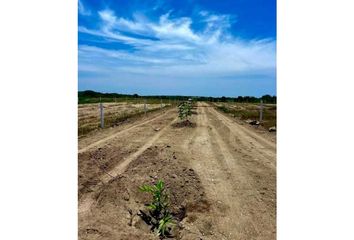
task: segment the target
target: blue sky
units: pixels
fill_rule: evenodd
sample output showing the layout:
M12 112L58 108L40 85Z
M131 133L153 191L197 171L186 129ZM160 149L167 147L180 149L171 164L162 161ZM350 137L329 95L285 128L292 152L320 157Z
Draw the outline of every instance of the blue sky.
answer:
M246 95L259 96L266 94L276 95L276 0L225 0L221 1L203 0L107 0L103 1L91 0L79 0L78 7L78 66L79 90L93 90L102 92L135 93L142 95L187 95L210 96L242 96Z

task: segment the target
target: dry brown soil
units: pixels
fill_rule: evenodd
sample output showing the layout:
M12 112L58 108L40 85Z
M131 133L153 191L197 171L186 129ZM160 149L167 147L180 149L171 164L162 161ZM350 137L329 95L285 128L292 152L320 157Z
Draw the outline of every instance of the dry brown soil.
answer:
M183 127L178 126L177 109L156 113L117 128L104 130L79 140L79 239L159 239L137 214L141 210L145 210L145 205L150 199L149 195L138 190L142 184L153 184L159 179L163 179L169 192L171 209L176 222L173 232L173 239L276 239L276 149L275 138L260 134L217 111L206 103L197 103L196 112L191 119L194 125Z
M78 132L80 137L87 134L87 133L98 129L100 125L100 112L99 103L95 103L93 104L80 104L78 108ZM119 103L103 103L104 113L105 125L115 125L116 119L124 117L128 117L138 113L144 113L144 103L137 104L125 102L121 102ZM147 110L159 109L162 106L159 104L146 104Z

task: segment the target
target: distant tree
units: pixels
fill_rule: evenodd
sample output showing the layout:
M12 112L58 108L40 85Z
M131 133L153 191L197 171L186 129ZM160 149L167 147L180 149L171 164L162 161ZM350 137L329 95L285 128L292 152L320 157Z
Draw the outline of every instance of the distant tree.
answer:
M244 102L244 98L242 96L238 96L236 99L236 102L240 102L240 103Z
M262 99L264 103L270 103L272 101L272 97L271 96L267 94L268 95L264 95L260 98Z
M255 97L251 96L253 97L250 97L249 101L252 103L260 102L259 101L259 99Z
M264 103L276 103L276 96L271 96L268 94L261 97L261 99L262 99Z

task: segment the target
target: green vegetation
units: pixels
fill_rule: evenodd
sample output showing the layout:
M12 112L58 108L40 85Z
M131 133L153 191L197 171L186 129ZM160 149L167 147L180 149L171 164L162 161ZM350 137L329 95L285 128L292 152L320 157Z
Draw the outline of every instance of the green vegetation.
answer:
M194 96L176 96L178 95L170 96L163 95L159 96L140 96L137 94L129 94L107 93L101 93L89 90L85 91L78 91L78 103L81 104L89 103L108 102L120 102L124 101L135 102L139 101L141 104L145 99L149 104L154 103L158 103L162 100L164 103L169 102L172 104L191 99L195 101L223 102L251 103L258 103L262 99L264 103L269 103L276 104L276 96L266 95L259 98L251 96L246 96L224 97L226 96L218 97Z
M97 103L101 102L105 103L110 102L120 102L139 103L156 104L162 103L166 104L168 103L173 105L177 103L182 100L188 99L187 97L173 96L140 96L137 94L129 94L107 93L101 93L88 90L89 91L78 91L78 103L81 104Z
M151 225L153 230L160 236L163 237L170 234L171 229L174 224L173 218L168 208L168 201L169 197L165 190L165 186L164 181L160 180L154 185L144 185L139 187L140 191L150 193L152 196L152 202L147 205L147 207L149 210L149 216L142 212L142 215L145 221Z
M186 102L182 102L178 107L179 113L179 117L181 121L188 121L188 119L191 115L192 113L191 109L192 111L192 106L190 102L188 101Z

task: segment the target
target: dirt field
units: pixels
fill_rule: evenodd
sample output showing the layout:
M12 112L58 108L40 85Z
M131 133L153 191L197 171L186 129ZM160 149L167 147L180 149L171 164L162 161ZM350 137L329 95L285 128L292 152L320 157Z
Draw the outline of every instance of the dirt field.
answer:
M149 227L137 214L149 200L149 196L137 189L143 184L153 184L159 179L165 180L170 196L172 213L177 223L173 231L174 239L276 239L276 151L275 134L261 134L247 125L241 125L232 118L214 109L214 107L206 103L197 103L196 110L191 119L194 124L189 127L178 127L177 108L161 110L114 128L106 129L90 134L79 140L79 239L160 239L150 231Z
M109 127L121 122L125 120L131 116L144 112L144 104L142 103L139 104L131 102L120 102L116 103L103 103L104 109L104 118L105 126ZM99 128L100 124L100 116L99 103L92 104L80 104L78 108L78 131L79 137ZM161 104L146 104L148 111L161 108ZM166 104L163 104L164 107Z
M221 111L228 114L233 117L240 120L259 120L259 114L260 108L259 110L260 103L236 103L227 102L223 103L213 103ZM261 124L259 127L267 130L271 127L276 126L276 104L263 104L263 119Z

